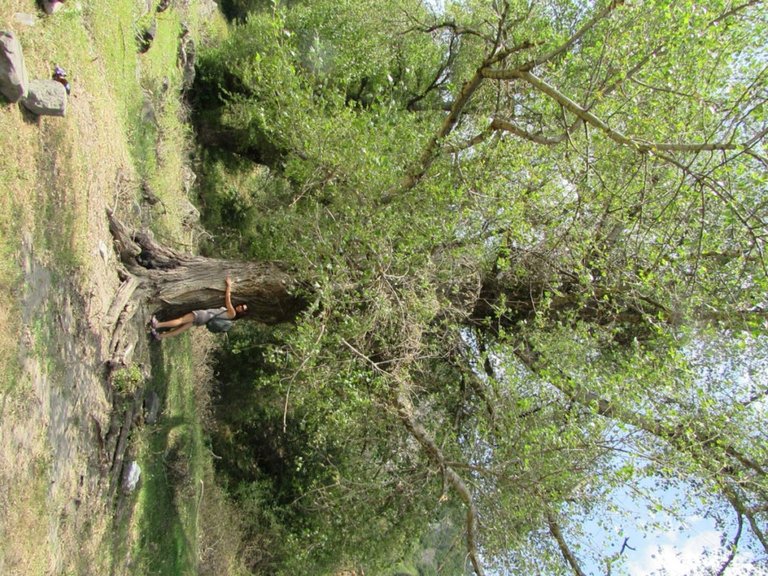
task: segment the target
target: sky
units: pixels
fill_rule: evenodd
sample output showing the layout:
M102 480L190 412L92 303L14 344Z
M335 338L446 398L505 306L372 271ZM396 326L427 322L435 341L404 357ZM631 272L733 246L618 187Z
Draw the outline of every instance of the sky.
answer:
M625 515L610 520L615 532L611 533L604 527L590 521L583 524L584 538L590 540L591 544L582 543L593 550L595 557L604 557L620 549L625 538L629 538L628 543L634 550L626 549L623 555L626 564L614 571L613 575L642 576L677 576L716 575L728 554L724 545L730 543L736 530L735 525L729 526L723 534L713 519L695 515L692 511L684 520L658 519L659 523L668 523L667 529L659 529L652 519L655 514L637 501L637 497L617 489L617 499L625 508ZM749 549L749 543L755 541L745 520L738 553L725 572L723 576L768 576L768 564L757 565L754 561L755 557ZM648 491L671 509L694 498L684 489L656 490L650 486ZM591 564L581 555L582 566L588 574L605 575L605 565ZM444 12L445 0L424 0L436 13ZM753 55L761 67L766 60L766 49L757 48ZM765 377L764 366L758 366L758 381ZM612 513L603 511L603 519ZM737 378L737 384L744 386L744 382ZM760 407L764 410L768 407L767 403ZM724 364L735 359L725 359ZM627 521L631 516L636 522Z
M724 553L720 548L721 533L715 529L712 523L700 518L692 518L690 522L690 532L683 534L671 531L660 535L638 548L627 565L627 573L631 576L663 575L667 576L686 576L697 570L701 573L718 570L724 561ZM738 575L749 574L752 566L745 556L739 560L738 556L725 574ZM768 574L768 569L761 572L752 572L752 574Z
M663 511L651 512L628 493L618 489L616 493L616 500L621 503L622 511L618 513L597 511L604 522L588 521L584 527L584 536L591 541L590 547L598 556L607 556L619 549L625 537L630 548L625 549L623 556L625 563L613 571L613 576L692 576L716 574L726 558L727 553L722 545L723 535L729 544L732 540L736 529L735 525L727 528L725 535L717 528L715 521L692 513L680 521ZM723 576L768 576L768 565L756 565L754 556L747 546L754 540L745 522L738 553ZM657 494L666 507L671 509L688 500L695 500L682 487ZM580 559L585 560L583 567L588 574L605 576L606 572L604 565L591 564L584 554Z

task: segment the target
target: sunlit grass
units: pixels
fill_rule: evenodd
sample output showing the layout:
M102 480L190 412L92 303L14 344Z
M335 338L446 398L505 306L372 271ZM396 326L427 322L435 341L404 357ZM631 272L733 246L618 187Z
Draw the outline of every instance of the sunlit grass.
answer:
M47 470L50 464L40 449L36 455L23 454L20 459L18 453L9 449L4 440L0 440L0 463L4 467L0 474L0 482L9 487L0 497L0 537L3 541L0 558L0 570L5 574L44 574L50 571L50 555L45 553L48 542L48 523L40 520L47 517ZM44 437L31 438L32 447L41 447L44 443Z
M203 471L213 469L204 445L199 413L201 397L194 386L198 367L188 339L169 342L154 384L169 391L168 404L158 429L139 429L133 437L145 471L130 525L108 530L109 512L92 531L100 535L91 542L71 542L75 534L55 534L61 520L48 494L51 465L47 423L30 420L40 410L23 358L32 356L43 377L53 379L62 368L47 358L58 343L46 340L56 318L45 316L26 326L22 311L31 261L38 263L87 294L95 267L100 266L99 241L108 236L103 210L122 206L126 218L135 218L142 183L147 183L160 197L165 209L151 213L156 230L171 242L193 246L180 217L189 200L183 181L192 140L185 109L179 97L182 77L176 58L182 18L174 6L158 16L157 36L148 53L138 54L136 42L137 22L155 13L142 14L147 4L132 0L67 2L66 7L50 18L42 14L34 0L9 0L0 4L0 28L14 31L21 41L30 78L49 78L55 64L66 70L72 89L65 118L36 118L17 105L0 102L0 131L5 137L0 163L0 489L0 574L55 574L57 565L77 566L77 560L60 556L82 545L84 562L99 554L99 567L137 557L138 574L192 574L198 561L199 509L203 494ZM226 27L218 14L202 20L193 9L185 19L192 35L199 39L200 30L223 32ZM183 473L169 484L166 453L176 445ZM19 23L16 13L33 15L34 27ZM114 565L113 573L123 573L134 568ZM110 541L107 549L96 549L107 535ZM100 222L101 231L95 236L93 222Z

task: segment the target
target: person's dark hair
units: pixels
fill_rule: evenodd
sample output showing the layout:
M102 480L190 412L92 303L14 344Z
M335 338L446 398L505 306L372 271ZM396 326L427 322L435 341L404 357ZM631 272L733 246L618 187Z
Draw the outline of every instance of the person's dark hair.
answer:
M241 303L234 306L236 312L236 316L234 318L235 320L243 317L247 315L248 313L248 309L246 304L245 303Z

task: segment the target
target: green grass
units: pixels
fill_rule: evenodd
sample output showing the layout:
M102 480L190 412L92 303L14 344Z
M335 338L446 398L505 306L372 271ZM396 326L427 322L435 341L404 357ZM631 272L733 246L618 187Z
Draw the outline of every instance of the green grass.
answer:
M105 77L108 81L116 100L115 105L127 127L132 125L140 114L142 98L137 72L139 63L139 56L136 49L136 29L134 24L139 17L136 2L118 1L120 2L90 2L85 9L86 26L94 44L94 51L101 60Z
M144 90L147 83L144 73L145 62L149 56L138 54L136 36L142 26L141 22L151 16L138 14L136 3L121 2L116 5L111 3L93 2L89 9L89 28L98 52L103 59L104 73L116 98L115 107L119 112L123 132L126 136L135 169L141 177L145 179L156 172L155 147L160 132L146 113L146 103L151 100L152 90ZM176 63L171 61L171 54L175 59L175 49L164 46L164 51L170 53L159 66L167 73L173 73ZM165 25L158 22L158 31L165 35ZM160 49L156 46L155 53L161 53Z
M9 462L14 455L4 427L27 422L33 400L20 360L28 336L31 352L52 375L63 368L55 364L57 342L49 340L56 319L53 314L42 315L26 326L21 307L25 290L26 239L32 240L34 260L43 264L63 291L75 287L88 292L96 242L89 234L89 223L104 214L95 198L131 205L142 181L149 183L167 207L165 214L155 213L154 229L172 242L190 243L179 219L179 203L187 200L181 180L192 136L179 95L181 76L176 60L182 18L193 36L225 30L221 17L202 19L194 12L182 16L175 6L159 15L156 41L146 54L137 54L135 36L141 3L131 0L73 2L53 17L39 16L34 28L13 23L16 12L36 13L35 0L9 0L0 4L0 28L14 30L20 38L30 78L48 78L54 65L60 65L68 72L72 93L66 118L33 119L19 112L18 106L0 103L0 132L13 138L0 157L0 410L0 443ZM189 339L182 338L155 349L152 385L166 396L165 411L158 425L137 430L132 438L143 470L141 487L130 510L109 530L110 546L99 554L114 559L116 574L194 574L199 560L198 538L202 480L209 481L212 467L191 384L197 376ZM45 499L50 474L46 430L41 423L32 451L17 456L28 465L0 472L0 493L13 494L15 502L0 501L0 572L5 558L21 558L28 574L46 574L52 552L45 547L52 509ZM116 566L129 556L134 561L129 567ZM116 173L126 185L119 190Z
M194 382L192 348L188 338L179 338L154 348L152 352L153 372L151 386L164 400L163 416L155 427L142 432L138 444L140 448L138 460L142 470L142 485L132 517L135 546L132 555L137 563L134 574L152 576L195 574L198 555L197 543L198 510L202 477L207 457L204 446L204 436L191 383Z

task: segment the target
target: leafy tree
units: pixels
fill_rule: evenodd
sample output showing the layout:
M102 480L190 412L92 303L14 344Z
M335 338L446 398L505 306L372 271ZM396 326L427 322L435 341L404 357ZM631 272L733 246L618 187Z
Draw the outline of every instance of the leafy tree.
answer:
M371 502L387 502L387 490L416 514L447 503L462 507L467 557L477 575L493 564L534 572L584 571L578 519L611 504L620 488L653 502L649 486L678 486L696 496L691 503L737 528L719 572L724 573L740 548L754 544L758 560L768 555L765 412L767 383L757 375L765 364L766 224L766 12L762 1L494 1L447 2L440 12L416 1L311 3L254 15L202 61L198 122L203 141L268 163L291 187L282 188L261 222L265 231L256 261L210 259L180 254L112 222L125 261L141 293L171 312L220 301L224 272L236 277L235 298L249 303L255 319L265 323L294 322L296 327L279 347L278 379L294 414L308 415L314 439L347 437L356 459L343 458L344 448L325 453L345 465L330 473L339 481L314 487L311 502L326 511L362 511L366 499L353 497L360 483L370 486ZM609 571L621 561L621 552L598 559ZM343 549L343 560L355 560L355 550Z

